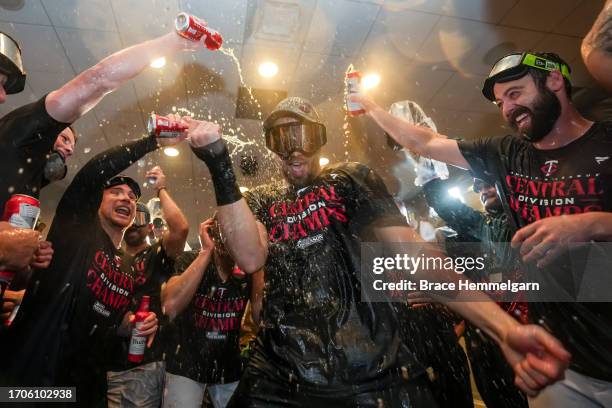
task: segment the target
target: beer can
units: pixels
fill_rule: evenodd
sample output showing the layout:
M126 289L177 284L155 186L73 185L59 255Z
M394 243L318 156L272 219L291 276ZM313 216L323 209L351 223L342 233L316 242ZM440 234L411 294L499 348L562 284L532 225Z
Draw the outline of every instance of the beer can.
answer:
M181 13L176 17L175 24L176 31L182 36L193 41L200 41L202 38L206 47L210 50L217 50L222 46L223 40L219 32L215 30L208 28L205 21L186 13Z
M195 41L200 41L207 32L206 26L206 22L196 17L183 12L178 15L175 20L175 28L178 34L188 39Z
M2 218L2 221L8 221L13 227L34 229L40 213L40 203L38 199L24 194L15 194L6 202Z
M179 137L188 127L170 119L169 118L152 113L149 118L147 125L148 132L152 136L163 138L170 138Z
M351 65L345 75L345 87L346 109L347 113L351 116L358 116L365 113L365 110L361 104L349 101L348 97L352 94L361 92L361 73L352 69Z

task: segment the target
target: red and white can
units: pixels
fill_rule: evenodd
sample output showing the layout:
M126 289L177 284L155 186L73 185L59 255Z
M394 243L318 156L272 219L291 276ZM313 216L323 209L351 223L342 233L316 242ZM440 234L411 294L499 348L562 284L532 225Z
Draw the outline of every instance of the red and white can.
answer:
M15 194L6 202L2 218L2 221L8 221L13 227L34 229L40 213L40 203L38 199L24 194Z
M347 113L351 116L358 116L365 113L365 110L361 104L349 101L348 99L351 94L357 93L361 93L361 72L354 70L352 64L348 69L345 75L345 95L346 109Z
M163 138L172 138L180 136L188 127L187 126L163 116L152 113L149 118L147 125L148 132L152 136Z
M140 335L140 328L142 327L144 320L149 316L150 296L143 296L139 308L135 314L134 327L132 331L128 353L128 361L135 363L139 363L143 361L145 349L146 349L147 337Z
M6 221L13 226L19 228L34 229L40 213L40 203L38 199L24 194L15 194L6 202L2 217L2 221ZM0 298L4 296L4 291L7 289L15 275L15 271L0 271Z
M207 23L205 21L186 13L181 13L176 17L175 24L175 29L181 36L194 41L199 41L203 38L204 43L209 50L216 50L220 48L223 41L221 35L215 30L206 27Z

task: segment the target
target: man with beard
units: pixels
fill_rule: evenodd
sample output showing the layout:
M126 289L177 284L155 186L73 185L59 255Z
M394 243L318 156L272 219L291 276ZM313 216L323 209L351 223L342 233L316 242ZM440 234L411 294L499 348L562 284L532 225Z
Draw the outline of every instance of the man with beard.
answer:
M135 222L127 229L124 236L125 246L125 255L121 263L131 266L134 279L134 293L131 300L131 310L136 312L143 295L150 296L150 310L158 316L163 316L160 298L161 286L173 275L174 259L183 252L189 229L187 220L168 192L165 174L158 165L144 175L156 190L161 203L161 211L168 226L161 239L152 244L148 243L147 238L153 228L149 211L145 204L137 202ZM128 361L129 337L117 337L115 343L107 348L108 371L107 376L108 387L107 398L109 407L119 407L129 404L140 407L159 407L162 403L165 364L162 357L162 348L159 341L155 342L150 350L145 351L144 360L140 363L132 363Z
M530 279L544 281L544 290L552 288L557 299L572 300L580 288L572 287L575 273L581 273L581 268L572 268L567 249L569 244L612 240L612 169L609 161L612 156L612 122L590 122L579 114L572 104L569 66L555 53L525 53L507 55L495 64L483 87L483 95L499 107L504 118L519 135L460 142L446 138L427 128L415 126L390 115L365 95L352 95L351 100L362 104L367 113L400 144L425 156L470 170L477 176L495 185L500 192L510 225L519 227L512 239L512 246L518 248ZM548 389L530 404L537 406L612 406L612 348L612 310L607 303L565 301L529 304L529 317L552 332L572 352L573 360L565 380ZM536 379L522 378L517 381L518 386ZM577 258L583 266L585 259Z
M184 139L148 137L112 148L95 156L77 173L61 199L48 235L55 248L55 253L49 269L45 271L35 271L30 281L20 310L11 326L1 338L3 350L11 350L3 355L2 385L39 386L76 386L77 402L80 406L90 407L105 400L106 392L106 366L104 349L113 342L117 335L129 336L134 316L130 308L136 285L130 266L122 262L122 254L119 248L125 232L133 222L140 191L139 184L129 177L117 174L162 145L173 145ZM141 335L149 336L148 343L150 347L157 328L156 314L151 312L140 328Z
M262 316L262 325L253 354L229 405L244 407L307 406L333 407L342 406L390 407L409 406L435 406L424 369L401 341L397 309L393 303L361 300L360 247L362 236L374 234L379 242L420 242L417 234L408 227L381 179L369 167L356 163L342 163L320 169L319 164L320 149L326 142L326 131L311 103L301 98L293 97L282 100L264 122L267 147L280 158L285 182L258 187L243 200L238 188L227 148L221 137L220 126L184 117L192 149L207 165L213 181L222 232L231 255L245 272L253 273L265 265L265 295ZM521 377L536 378L537 383L524 384L525 391L536 394L541 387L559 378L569 357L554 338L537 326L521 326L493 303L453 302L451 307L476 323L496 339ZM465 299L465 293L457 292L456 300Z
M238 384L241 372L240 337L242 317L250 309L254 319L258 324L263 290L263 270L249 276L235 268L235 263L225 248L216 217L200 223L199 235L201 246L200 251L188 251L180 256L176 264L176 275L169 280L162 293L164 312L172 319L176 329L175 339L167 343L167 361L166 380L163 407L197 408L202 406L205 390L209 394L213 408L225 408Z

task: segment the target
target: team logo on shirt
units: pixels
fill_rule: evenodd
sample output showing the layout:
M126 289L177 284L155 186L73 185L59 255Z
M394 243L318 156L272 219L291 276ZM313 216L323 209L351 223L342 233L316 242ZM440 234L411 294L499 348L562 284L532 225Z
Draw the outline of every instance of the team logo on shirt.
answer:
M539 169L548 177L556 173L558 169L558 160L549 160L545 162L545 164Z

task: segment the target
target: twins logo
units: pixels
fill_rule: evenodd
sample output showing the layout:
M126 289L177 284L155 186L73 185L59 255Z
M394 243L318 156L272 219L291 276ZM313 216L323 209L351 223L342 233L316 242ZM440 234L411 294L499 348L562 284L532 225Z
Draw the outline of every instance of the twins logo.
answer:
M545 163L540 169L547 177L552 175L557 172L558 168L558 160L549 160L545 162Z

